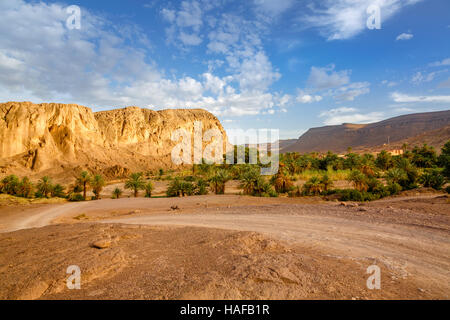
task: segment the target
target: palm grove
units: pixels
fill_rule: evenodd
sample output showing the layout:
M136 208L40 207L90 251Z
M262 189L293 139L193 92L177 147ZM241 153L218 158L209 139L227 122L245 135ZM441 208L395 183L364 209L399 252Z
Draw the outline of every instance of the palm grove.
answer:
M405 144L403 155L392 156L388 151L383 151L376 155L351 153L351 149L344 157L330 152L325 154L313 153L306 154L288 153L280 155L280 171L271 177L260 176L261 164L255 165L244 164L234 165L212 165L204 163L193 166L192 171L184 172L165 172L160 168L158 172L132 173L124 183L124 188L130 190L135 198L143 193L148 198L152 197L154 187L151 180L168 180L166 197L178 197L207 194L211 192L217 194L224 194L227 181L237 180L242 194L261 197L274 197L284 194L291 197L312 196L321 196L328 200L335 199L342 201L370 201L397 194L404 190L412 190L421 186L441 190L450 180L450 141L445 144L439 156L434 148L426 145L409 150ZM0 185L0 193L27 198L49 198L53 197L66 198L71 201L99 200L106 183L104 177L84 171L79 174L74 185L66 188L59 184L55 184L47 176L34 183L27 177L20 178L15 175L10 175L2 179ZM342 189L333 188L336 180L346 180L351 183L352 188ZM123 194L123 189L115 188L110 196L114 199L119 199ZM88 199L87 191L92 191L93 196ZM306 181L301 186L296 181ZM448 186L445 191L450 191ZM249 149L246 153L248 158Z

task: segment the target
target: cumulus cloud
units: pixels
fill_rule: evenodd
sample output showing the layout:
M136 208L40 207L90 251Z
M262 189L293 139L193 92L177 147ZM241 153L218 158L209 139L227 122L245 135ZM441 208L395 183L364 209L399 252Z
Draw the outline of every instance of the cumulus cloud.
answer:
M330 67L320 68L316 67L312 67L308 80L308 85L312 87L320 90L333 88L341 86L350 83L349 70L339 71L341 72L334 71L334 66Z
M301 103L307 104L308 103L319 102L323 99L322 97L318 95L314 95L304 94L300 93L297 97L296 100Z
M336 71L334 65L331 66L322 68L318 67L312 67L307 83L310 92L320 92L324 93L320 95L316 95L319 99L315 98L310 94L305 95L301 89L297 101L304 103L316 102L321 100L324 94L332 96L339 101L352 101L359 96L370 92L370 82L357 82L351 83L350 78L351 70Z
M200 36L200 29L203 24L203 13L199 2L195 1L182 1L179 10L175 10L164 8L161 10L161 14L166 21L170 23L170 26L166 30L169 42L177 43L179 40L182 45L189 46L194 46L199 45L203 41Z
M396 39L396 41L407 40L409 40L413 38L414 36L413 34L407 33L403 33L399 35L398 35Z
M450 58L446 58L448 59L445 59L441 61L437 61L430 64L430 66L434 67L445 66L450 66Z
M392 99L396 102L401 103L407 103L426 102L445 103L449 103L450 101L450 96L437 95L435 96L415 96L404 94L397 92L395 92L391 94Z
M394 81L383 80L381 83L384 85L386 85L388 87L393 87L398 85L398 83Z
M448 72L447 68L443 70L432 72L426 73L418 72L412 77L411 82L417 85L424 83L433 81L436 77L439 74Z
M323 1L315 1L310 7L310 12L301 18L312 27L318 28L321 34L329 40L340 40L352 38L367 28L366 24L368 18L367 9L372 5L380 6L382 23L384 23L405 7L421 1L422 0L330 0L325 0Z
M342 107L340 108L336 108L321 112L319 117L324 119L323 123L326 125L340 125L344 123L355 123L360 124L376 122L382 120L385 115L381 112L360 113L359 109L346 107Z
M229 73L219 77L210 70L197 76L168 77L160 69L147 50L149 42L144 33L136 26L123 27L114 25L107 20L82 8L82 26L80 30L68 30L65 25L67 17L66 8L59 4L47 4L43 2L30 3L20 0L10 0L0 3L1 12L0 28L3 32L0 38L0 99L4 101L15 100L29 100L37 102L53 101L83 104L94 108L103 107L136 105L154 108L203 108L219 115L255 115L287 104L285 96L268 92L269 86L281 76L273 67L267 56L250 33L235 43L236 52L231 49L222 60L216 59L216 66L223 64L223 60L228 62ZM190 36L199 30L202 25L200 7L196 1L182 3L179 9L166 9L162 11L164 19L176 27L174 35L179 37L185 30L193 33L187 33L183 43L193 45L200 40Z
M354 101L355 98L359 96L364 94L368 94L370 91L370 83L366 82L356 82L342 87L337 90L337 94L335 97L336 100L345 101Z

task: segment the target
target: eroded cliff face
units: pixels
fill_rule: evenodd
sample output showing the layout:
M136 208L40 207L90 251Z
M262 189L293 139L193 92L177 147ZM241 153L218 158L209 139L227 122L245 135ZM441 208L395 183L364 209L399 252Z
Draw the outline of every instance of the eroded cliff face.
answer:
M176 143L170 140L173 131L182 128L192 133L194 128L194 122L201 121L203 125L203 130L219 129L227 142L225 131L217 118L206 110L170 110L156 111L134 107L94 113L90 108L77 105L57 104L34 104L30 102L9 102L0 104L0 173L20 172L47 173L55 174L76 168L85 168L97 172L117 172L119 167L128 170L147 170L161 167L165 168L174 166L171 160L171 152Z

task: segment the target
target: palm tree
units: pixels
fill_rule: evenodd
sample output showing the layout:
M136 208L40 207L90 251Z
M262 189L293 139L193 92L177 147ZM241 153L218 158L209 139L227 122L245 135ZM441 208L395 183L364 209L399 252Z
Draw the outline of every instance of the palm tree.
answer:
M91 178L88 172L87 171L83 171L77 179L77 184L83 188L83 196L84 200L86 200L87 186L90 182Z
M363 191L367 191L368 189L367 178L363 173L358 170L353 170L350 174L348 178L348 180L352 182L357 190L362 192Z
M225 185L231 178L228 173L228 172L222 169L220 170L219 170L210 178L210 182L212 186L212 190L217 194L224 194L225 192Z
M323 188L322 183L321 185L321 180L319 177L315 176L312 177L312 178L305 183L304 188L307 193L310 194L316 195L321 193Z
M323 175L320 181L321 184L323 188L324 193L325 192L329 191L329 190L333 185L333 180L327 175L329 174L324 174L326 175Z
M145 197L147 198L151 198L152 196L152 192L154 189L154 187L151 181L150 180L147 184L146 183L144 187L145 193Z
M293 184L290 177L283 172L281 169L271 180L272 185L275 187L276 192L280 193L284 193L288 192L293 189Z
M388 171L385 176L386 180L390 183L395 183L400 184L401 181L407 179L407 175L405 171L401 169L395 168L393 168Z
M45 176L41 178L38 183L37 186L38 191L43 195L41 196L48 198L49 193L51 193L53 188L52 184L52 180L47 176Z
M62 185L58 184L56 184L52 189L51 193L52 197L56 197L63 198L65 196L64 191L64 187Z
M119 188L115 188L113 192L113 198L115 199L119 199L122 194L122 190Z
M257 186L258 180L258 175L256 171L252 170L244 173L241 179L240 188L243 189L245 195L253 195Z
M19 178L15 175L11 175L6 177L1 181L1 192L11 195L15 195L17 193L20 183L20 182Z
M126 180L125 187L127 189L132 189L134 192L134 197L138 197L138 194L139 190L144 189L145 183L142 176L143 176L142 173L132 173L127 181Z
M105 182L102 176L100 175L95 175L90 182L93 192L95 195L95 199L98 200L100 196L101 190L102 192L104 185L105 187Z
M19 192L21 196L27 198L31 198L33 195L33 185L28 177L24 177L21 182L19 186Z

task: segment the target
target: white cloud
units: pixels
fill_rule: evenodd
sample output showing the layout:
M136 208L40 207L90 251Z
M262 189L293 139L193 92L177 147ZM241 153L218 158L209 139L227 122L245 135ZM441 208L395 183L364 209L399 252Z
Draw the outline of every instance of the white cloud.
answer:
M398 82L391 81L385 80L384 81L383 79L382 84L387 86L389 87L393 87L398 85Z
M323 99L321 96L317 95L312 96L314 95L303 94L299 94L296 99L298 102L306 104L307 103L319 102Z
M324 111L320 113L319 117L325 119L323 123L326 125L340 125L344 123L356 123L360 124L371 123L379 121L383 119L384 115L382 112L359 113L358 114L359 110L355 108L341 107Z
M65 8L59 4L48 5L42 2L28 3L21 0L10 0L0 3L1 14L0 25L2 32L0 39L0 100L29 100L37 102L56 101L64 103L77 103L96 108L101 107L136 105L157 108L203 108L219 115L255 115L285 104L288 99L282 95L269 93L268 89L280 76L260 46L258 37L251 32L250 28L240 29L243 33L226 54L229 73L220 77L209 71L200 76L167 77L149 57L148 40L136 26L124 28L117 27L104 18L94 15L82 7L83 20L81 30L69 30L64 26L67 15ZM200 7L196 1L183 2L179 10L162 10L163 17L175 27L174 36L180 36L185 31L195 35L202 25ZM194 37L185 37L184 43L193 45L196 41ZM130 46L138 41L142 46Z
M448 59L445 59L441 61L437 61L430 64L430 66L434 67L445 66L450 66L450 58L446 58Z
M396 41L405 40L409 40L413 38L414 36L413 34L407 33L403 33L399 35L398 35L396 39Z
M192 1L185 1L181 2L180 10L173 10L165 8L161 9L161 14L166 21L170 23L170 26L166 30L167 37L169 42L186 46L196 46L204 42L200 36L200 30L203 24L203 12L199 2L194 0ZM178 43L179 40L182 43Z
M370 83L366 82L350 82L350 78L351 70L335 71L335 66L333 65L324 68L312 67L307 83L309 88L309 91L322 92L319 102L323 95L332 95L336 100L343 101L352 101L359 96L370 92ZM317 100L310 94L305 95L300 89L299 94L298 101L304 103L309 103Z
M308 84L312 87L320 90L334 88L344 85L349 83L350 80L349 75L350 71L346 70L338 72L334 71L334 66L323 68L312 67L308 80Z
M450 101L450 96L413 96L396 92L395 92L391 94L392 99L396 102L401 103L407 103L426 102L445 103L449 103Z
M345 101L354 101L354 99L360 95L367 94L370 92L370 83L366 82L356 82L342 87L337 90L337 94L335 97L336 100Z
M412 77L411 82L417 85L425 82L429 82L433 81L438 74L447 72L448 70L446 69L444 70L443 70L427 73L423 74L422 72L418 72Z
M323 36L330 40L339 40L352 38L363 31L367 28L366 23L368 18L367 9L372 5L378 5L381 10L382 25L384 23L406 6L414 4L422 0L325 0L315 2L310 6L311 12L301 18L312 27L318 28Z

